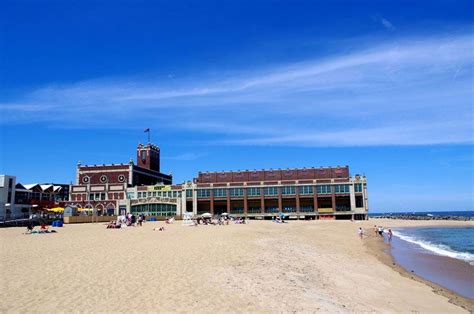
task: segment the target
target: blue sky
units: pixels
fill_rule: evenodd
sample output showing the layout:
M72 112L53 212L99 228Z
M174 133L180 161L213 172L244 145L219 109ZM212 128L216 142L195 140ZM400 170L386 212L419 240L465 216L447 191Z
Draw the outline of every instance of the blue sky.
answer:
M146 140L145 128L151 128L153 141L161 147L163 171L173 173L175 183L191 179L200 171L350 165L352 174L367 174L369 185L370 209L374 211L429 210L472 210L474 206L473 115L473 74L474 46L472 1L333 1L326 3L311 1L187 1L180 2L114 1L4 1L0 15L0 173L16 175L21 183L74 181L76 163L91 164L126 162L135 156L135 145Z

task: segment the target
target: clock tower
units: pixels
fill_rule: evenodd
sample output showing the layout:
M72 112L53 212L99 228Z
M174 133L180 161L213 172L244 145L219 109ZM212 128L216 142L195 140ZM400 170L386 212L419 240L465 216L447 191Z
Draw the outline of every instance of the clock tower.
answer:
M157 146L150 143L145 145L141 144L137 145L137 164L139 167L155 171L160 173L160 148Z

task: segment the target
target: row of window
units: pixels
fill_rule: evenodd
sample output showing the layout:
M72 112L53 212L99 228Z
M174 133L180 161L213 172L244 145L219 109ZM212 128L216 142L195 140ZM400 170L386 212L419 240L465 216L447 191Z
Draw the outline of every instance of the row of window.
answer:
M155 197L175 197L173 198L181 197L181 191L149 191L147 192L137 192L137 196L138 198ZM135 198L135 192L127 192L127 199L131 199Z
M244 195L244 188L231 188L227 189L223 188L219 188L215 189L197 189L197 198L211 198L211 190L214 194L213 196L217 198L222 198L227 197L227 190L229 190L230 197L238 197ZM334 188L334 193L339 194L350 194L350 184L340 184L338 185L317 185L316 188L317 194L332 194ZM309 185L307 186L281 186L281 195L296 195L296 188L298 188L301 195L313 195L314 191L314 187ZM278 187L266 187L262 188L256 187L249 187L247 190L248 196L261 196L262 190L265 196L275 196L279 194ZM357 183L354 188L356 193L362 192L362 184ZM186 191L186 197L192 197L192 190L190 189Z
M142 204L138 205L133 205L131 208L131 212L134 214L140 214L142 213L147 215L158 216L175 216L177 212L176 209L176 205L170 204Z
M313 206L300 206L300 213L311 213L315 211ZM287 213L296 213L298 209L294 206L286 206L282 208L282 212ZM267 213L279 213L278 207L274 206L266 206L264 212ZM261 213L261 207L249 207L246 213L252 214L256 214ZM230 211L231 214L244 214L244 208L231 208ZM336 206L336 211L349 211L351 210L350 206L341 205ZM197 211L202 214L206 211L202 211Z
M90 193L89 196L89 200L106 200L106 193Z

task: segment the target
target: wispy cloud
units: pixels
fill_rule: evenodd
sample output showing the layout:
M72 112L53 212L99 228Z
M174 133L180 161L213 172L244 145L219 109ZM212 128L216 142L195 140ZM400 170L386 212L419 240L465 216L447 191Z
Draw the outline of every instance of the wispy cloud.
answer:
M174 156L164 156L162 157L163 159L181 161L193 161L201 158L207 155L203 153L187 152Z
M211 133L209 142L233 145L296 145L319 146L376 145L417 145L449 143L472 143L473 73L473 36L469 34L448 37L412 38L392 43L377 43L366 49L343 54L319 57L304 62L261 69L251 69L209 76L196 76L180 81L174 79L172 85L165 80L113 80L107 79L86 81L68 85L51 85L14 98L0 100L0 124L16 123L41 122L59 126L63 125L85 127L100 125L104 115L122 125L135 126L156 123L179 132ZM394 27L389 21L384 19L389 27Z
M392 22L391 22L387 19L380 15L376 15L372 17L375 22L379 23L386 29L390 31L395 31L396 29Z

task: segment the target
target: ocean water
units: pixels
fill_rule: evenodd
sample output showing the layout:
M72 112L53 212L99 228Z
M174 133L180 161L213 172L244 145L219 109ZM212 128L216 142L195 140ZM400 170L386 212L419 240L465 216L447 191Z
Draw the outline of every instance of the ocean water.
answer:
M474 211L426 211L422 212L396 212L374 213L369 212L369 217L380 216L388 215L393 216L407 215L424 216L432 216L445 217L449 216L466 217L474 217Z
M474 227L422 227L420 228L400 228L394 231L394 235L400 239L416 245L425 250L433 254L450 257L464 261L474 266Z

